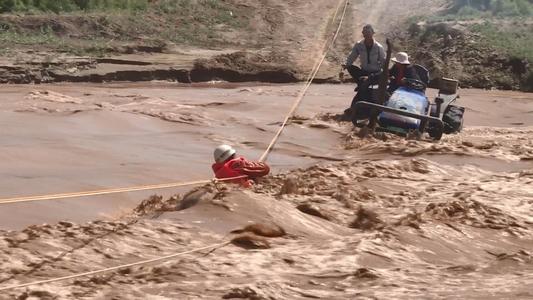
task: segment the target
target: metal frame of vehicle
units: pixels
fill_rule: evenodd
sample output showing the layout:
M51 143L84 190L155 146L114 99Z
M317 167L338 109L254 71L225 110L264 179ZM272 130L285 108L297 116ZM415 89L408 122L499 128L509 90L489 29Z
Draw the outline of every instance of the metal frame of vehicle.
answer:
M388 112L400 115L417 119L421 120L421 124L418 129L421 133L426 131L427 125L429 121L432 125L436 125L438 130L443 131L444 127L443 121L439 118L428 115L423 115L410 112L405 110L397 109L369 102L364 101L360 101L355 103L355 109L360 108L367 107L372 109L378 112Z

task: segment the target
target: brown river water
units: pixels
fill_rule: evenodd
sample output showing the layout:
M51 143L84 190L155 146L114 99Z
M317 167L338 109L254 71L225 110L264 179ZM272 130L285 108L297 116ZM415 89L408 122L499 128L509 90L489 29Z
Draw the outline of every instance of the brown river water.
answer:
M417 141L391 135L358 139L350 123L336 121L335 116L348 106L354 93L352 85L313 85L268 159L274 173L246 191L230 186L171 189L0 206L0 287L74 274L175 253L220 242L233 230L254 223L280 225L287 234L281 237L255 240L254 247L225 246L213 252L192 253L175 260L85 278L0 292L0 299L458 299L533 299L533 94L497 91L461 90L459 104L467 107L464 131L436 142L425 139ZM249 159L259 159L303 85L232 85L220 83L189 85L154 83L30 85L5 85L0 88L0 198L70 192L211 178L212 148L227 142ZM140 202L153 194L162 196L140 206ZM187 209L176 211L176 203L188 202Z

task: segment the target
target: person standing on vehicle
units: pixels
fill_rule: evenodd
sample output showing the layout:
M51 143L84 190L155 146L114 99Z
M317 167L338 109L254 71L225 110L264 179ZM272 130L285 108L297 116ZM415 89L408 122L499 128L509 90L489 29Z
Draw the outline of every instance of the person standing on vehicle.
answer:
M214 151L214 158L215 162L212 166L216 178L219 179L231 178L245 176L245 177L232 180L230 182L238 184L244 187L250 187L252 184L254 179L268 175L270 171L270 167L264 162L254 162L246 160L245 158L236 156L236 150L232 147L228 145L219 145Z
M395 57L391 59L394 63L394 65L389 71L389 77L390 81L389 85L388 92L392 94L393 92L401 86L405 86L406 82L405 79L410 79L420 81L420 79L415 68L410 64L408 54L405 52L398 52Z
M363 27L362 32L364 39L357 42L354 46L345 63L342 67L347 70L359 86L363 83L368 81L369 83L374 84L378 82L380 73L381 73L386 57L386 53L383 46L374 39L375 32L372 25L368 24ZM354 66L353 64L358 57L360 60L360 67Z

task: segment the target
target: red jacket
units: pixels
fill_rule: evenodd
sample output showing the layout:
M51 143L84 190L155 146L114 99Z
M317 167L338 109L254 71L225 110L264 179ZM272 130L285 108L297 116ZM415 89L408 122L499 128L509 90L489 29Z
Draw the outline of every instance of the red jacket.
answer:
M250 179L254 179L259 177L266 176L270 170L269 166L262 162L251 162L242 157L238 157L221 163L216 163L211 166L215 174L215 177L219 179L229 178L242 176L244 175L248 176L247 178L237 179L230 181L234 183L240 184L246 187L250 187L252 183Z

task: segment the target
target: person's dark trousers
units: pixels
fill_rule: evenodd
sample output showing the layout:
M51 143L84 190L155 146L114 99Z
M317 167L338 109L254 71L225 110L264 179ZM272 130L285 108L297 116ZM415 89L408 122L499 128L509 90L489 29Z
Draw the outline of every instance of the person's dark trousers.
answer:
M379 83L380 72L373 73L363 70L359 67L352 65L346 67L349 73L358 85L359 86L361 85L360 78L360 77L365 76L369 76L369 80L365 83L374 85Z
M347 65L347 70L352 77L359 86L360 82L360 77L365 76L370 76L371 74L372 73L363 70L359 67L352 65L348 66Z

